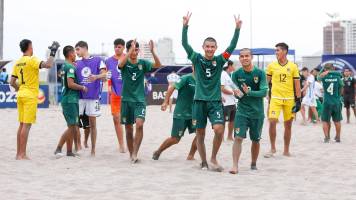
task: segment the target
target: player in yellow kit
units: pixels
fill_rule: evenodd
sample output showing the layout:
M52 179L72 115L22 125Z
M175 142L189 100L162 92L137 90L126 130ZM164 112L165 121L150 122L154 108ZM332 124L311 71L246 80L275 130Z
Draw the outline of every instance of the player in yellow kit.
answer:
M50 57L45 61L41 61L37 58L33 56L33 50L32 43L29 39L25 39L20 42L20 48L23 54L23 55L20 59L16 61L13 71L11 79L10 84L17 92L17 97L18 119L20 123L17 133L17 149L16 160L30 159L26 154L26 149L28 134L32 124L35 123L36 119L37 105L39 89L39 69L44 68L50 68L53 64L55 55L59 47L58 42L53 42L51 46L49 47L50 51Z
M292 123L295 113L299 111L301 106L301 95L299 70L296 64L287 60L288 49L288 45L284 43L280 43L275 46L276 48L276 55L277 61L274 62L268 65L266 75L267 73L267 82L272 84L270 101L269 110L268 116L270 121L269 133L271 145L271 151L265 155L266 158L271 157L275 154L276 150L275 142L276 140L276 125L281 111L283 111L285 133L284 131L284 149L283 156L290 156L289 147L290 142L291 138L291 131Z

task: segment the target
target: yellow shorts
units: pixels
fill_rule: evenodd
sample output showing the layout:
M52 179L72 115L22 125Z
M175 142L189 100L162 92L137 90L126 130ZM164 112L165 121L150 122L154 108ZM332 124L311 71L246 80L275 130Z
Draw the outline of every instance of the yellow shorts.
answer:
M293 99L286 99L288 100L278 99L272 98L270 102L268 115L269 119L276 119L278 120L281 110L283 110L283 113L284 121L287 121L294 118L295 114L293 113L292 112L292 108L293 108L295 104L295 100Z
M27 123L32 124L36 122L36 117L38 101L37 98L18 97L17 99L18 117L18 121L22 123Z

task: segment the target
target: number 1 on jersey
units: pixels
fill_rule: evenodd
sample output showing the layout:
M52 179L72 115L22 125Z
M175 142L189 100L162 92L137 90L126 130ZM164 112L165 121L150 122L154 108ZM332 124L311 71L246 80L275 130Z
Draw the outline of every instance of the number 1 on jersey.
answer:
M23 73L23 69L22 67L20 71L21 77L21 84L25 84Z

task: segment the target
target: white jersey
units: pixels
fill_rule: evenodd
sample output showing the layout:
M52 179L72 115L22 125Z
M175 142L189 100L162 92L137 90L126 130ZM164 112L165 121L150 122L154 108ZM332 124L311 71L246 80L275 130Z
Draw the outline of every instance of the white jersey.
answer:
M181 78L180 77L178 74L174 73L170 73L167 77L168 84L169 83L174 83L179 82L177 81Z
M232 90L234 86L232 85L235 83L233 83L230 75L225 71L223 71L221 75L221 86L222 86L226 87L224 88L232 92L234 90ZM235 105L236 101L235 103L236 100L234 96L235 95L229 95L222 92L222 96L224 99L223 104L224 106Z
M306 93L305 97L311 99L315 98L315 77L313 75L309 75L307 79L308 85L309 83L307 90L306 89Z
M316 81L315 83L314 92L315 96L319 98L322 97L323 97L323 88L322 84Z

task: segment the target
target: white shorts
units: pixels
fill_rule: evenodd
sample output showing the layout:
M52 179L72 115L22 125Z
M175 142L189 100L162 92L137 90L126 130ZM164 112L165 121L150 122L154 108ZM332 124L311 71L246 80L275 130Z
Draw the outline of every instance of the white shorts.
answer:
M100 108L100 102L99 100L83 99L79 99L79 115L83 115L83 114L85 110L85 114L92 117L99 117L101 115Z
M302 101L302 104L310 107L315 107L317 106L316 99L317 98L304 97Z
M178 95L178 91L176 90L174 90L174 91L170 98L173 99L177 99Z

